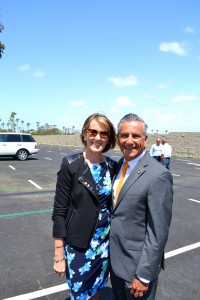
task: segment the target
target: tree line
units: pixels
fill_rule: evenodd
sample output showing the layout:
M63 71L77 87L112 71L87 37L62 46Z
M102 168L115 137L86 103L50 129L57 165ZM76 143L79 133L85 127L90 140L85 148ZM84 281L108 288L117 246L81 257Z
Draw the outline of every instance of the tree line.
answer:
M7 122L6 123L2 121L1 116L0 119L0 132L27 132L27 133L31 132L31 134L36 135L50 135L69 134L75 134L75 128L73 125L72 131L67 130L67 128L63 127L63 131L59 130L61 129L56 128L56 125L50 125L46 123L42 126L40 126L40 122L36 122L36 130L30 128L31 123L29 122L25 123L25 121L20 119L16 117L18 113L14 112L11 112L11 114Z
M19 118L16 118L17 113L15 112L11 112L11 114L7 122L6 123L0 118L0 131L5 130L13 132L21 132L28 131L29 133L30 124L31 126L30 122L28 122L25 124L24 120L20 120ZM26 129L25 127L26 125Z

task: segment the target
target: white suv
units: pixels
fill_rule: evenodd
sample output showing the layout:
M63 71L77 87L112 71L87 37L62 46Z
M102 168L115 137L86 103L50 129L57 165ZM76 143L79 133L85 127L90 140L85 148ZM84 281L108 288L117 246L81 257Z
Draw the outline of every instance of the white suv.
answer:
M20 160L23 161L27 159L29 155L34 154L38 152L37 145L36 141L34 139L31 134L19 133L11 133L5 132L7 133L0 133L0 156L9 156L16 157Z

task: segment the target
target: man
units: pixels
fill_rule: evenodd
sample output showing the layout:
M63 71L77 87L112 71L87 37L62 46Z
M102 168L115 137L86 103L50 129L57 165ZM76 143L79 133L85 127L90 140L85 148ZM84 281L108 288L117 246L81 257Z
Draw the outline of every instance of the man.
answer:
M152 145L150 151L150 155L160 162L161 162L161 153L162 155L163 145L161 143L161 139L159 138L157 138L156 143Z
M167 139L166 138L162 138L162 143L163 147L161 157L161 161L164 167L165 166L169 171L170 169L170 162L172 151L172 150L171 146L167 143Z
M173 182L171 173L154 159L149 154L146 149L147 133L147 126L143 120L136 115L130 113L122 118L118 126L118 144L124 156L119 161L117 174L115 178L113 189L113 206L111 216L110 245L111 279L114 294L116 300L131 300L139 297L142 300L154 300L156 292L158 277L161 268L164 262L164 249L167 242L172 213L173 189ZM124 167L122 168L124 162L128 163L123 185L116 200L116 192L118 189L118 184L125 172Z

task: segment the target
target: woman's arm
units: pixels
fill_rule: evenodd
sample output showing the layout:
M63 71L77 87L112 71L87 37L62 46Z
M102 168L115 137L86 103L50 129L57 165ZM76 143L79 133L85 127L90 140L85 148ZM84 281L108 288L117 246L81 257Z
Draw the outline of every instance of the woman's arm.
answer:
M54 259L54 263L53 267L56 274L57 273L59 276L64 277L65 275L66 269L66 265L64 251L64 240L61 238L55 238L54 241L54 247L55 249L54 253L55 253Z

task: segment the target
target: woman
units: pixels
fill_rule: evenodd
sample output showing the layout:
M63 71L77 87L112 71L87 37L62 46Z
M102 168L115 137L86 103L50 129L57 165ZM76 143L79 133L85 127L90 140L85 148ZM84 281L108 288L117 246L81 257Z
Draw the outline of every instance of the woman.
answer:
M99 300L100 290L107 284L108 266L109 234L110 224L111 186L112 179L116 168L116 162L102 153L114 148L116 143L114 126L106 116L101 114L93 114L87 118L83 126L81 136L81 140L85 148L83 153L74 154L64 157L57 179L56 191L52 218L53 222L53 233L55 249L54 266L54 270L58 275L62 277L66 275L68 284L70 288L70 295L71 299L84 300Z

